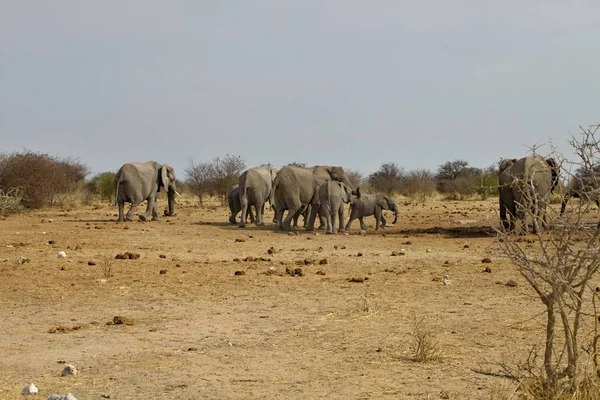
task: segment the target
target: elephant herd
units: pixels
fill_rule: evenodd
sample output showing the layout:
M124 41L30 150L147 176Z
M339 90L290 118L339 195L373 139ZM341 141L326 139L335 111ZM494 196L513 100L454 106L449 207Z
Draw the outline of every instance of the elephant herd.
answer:
M385 220L382 216L382 209L394 211L397 220L398 208L392 199L379 195L362 195L359 189L353 189L346 173L341 166L317 166L310 168L295 166L286 166L277 170L268 165L247 170L239 177L239 185L228 192L228 201L231 213L229 220L233 224L237 223L236 216L241 211L239 226L244 228L248 217L260 226L264 225L264 208L267 200L275 211L274 222L279 230L297 229L299 216L303 215L306 230L312 231L318 214L322 227L329 233L343 232L350 227L354 219L360 219L361 228L365 230L364 217L374 215L377 221L376 229L380 229L380 220L385 227ZM345 226L344 205L350 203L350 218ZM252 206L256 211L256 217L252 213Z
M275 211L273 220L278 230L297 229L299 216L303 216L305 229L312 232L318 214L323 229L328 233L342 232L349 229L354 219L359 219L362 231L367 228L362 218L373 215L376 221L376 230L387 225L381 210L391 210L395 217L392 225L398 220L398 208L393 198L380 194L363 194L359 188L353 188L342 166L316 166L309 168L294 166L285 166L278 170L267 165L246 170L239 178L238 186L230 189L227 195L231 215L228 220L233 224L239 223L236 218L241 211L239 227L245 227L248 219L259 226L265 225L265 205L267 200ZM520 159L505 159L500 162L498 182L500 216L504 229L524 232L528 230L527 217L532 215L534 233L538 231L547 224L546 209L552 193L558 185L559 167L554 159L537 156L528 156ZM162 190L167 191L168 209L163 212L165 216L174 215L175 196L179 196L175 184L176 178L174 169L168 165L152 161L140 163L127 163L120 168L115 177L116 203L119 211L118 221L132 220L138 205L147 200L146 212L138 217L143 221L158 219L156 196ZM600 186L584 179L577 179L565 193L561 207L562 214L570 197L586 197L594 200L600 208L600 197L591 193L596 193ZM349 218L345 224L345 204L350 204ZM132 203L130 209L124 214L124 202Z

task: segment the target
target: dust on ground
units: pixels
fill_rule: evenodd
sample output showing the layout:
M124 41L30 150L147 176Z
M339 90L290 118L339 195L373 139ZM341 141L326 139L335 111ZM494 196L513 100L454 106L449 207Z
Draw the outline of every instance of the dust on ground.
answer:
M273 231L270 212L266 228L250 225L244 230L228 223L228 209L217 206L199 209L189 200L178 206L177 215L154 222L116 223L116 208L106 204L68 210L53 209L0 219L0 261L0 292L2 328L0 332L0 399L17 399L23 386L34 381L43 399L52 393L72 392L80 399L163 399L420 398L488 399L507 384L504 379L475 372L523 359L532 345L544 339L543 307L509 262L495 251L493 225L498 201L430 202L423 204L401 204L399 223L376 233L372 216L366 236L360 235L358 220L348 234L328 235L301 231L296 235ZM442 351L441 359L428 364L412 361L411 334L415 317L425 319ZM64 364L74 364L80 372L74 377L60 377ZM116 254L127 252L140 256L115 259ZM510 279L519 283L515 288L504 285ZM65 251L67 258L57 258L58 251ZM492 263L481 264L487 256Z

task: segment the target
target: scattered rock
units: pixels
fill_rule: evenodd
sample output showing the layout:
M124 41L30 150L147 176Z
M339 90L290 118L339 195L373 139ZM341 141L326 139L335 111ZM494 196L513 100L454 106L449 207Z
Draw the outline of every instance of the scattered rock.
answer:
M291 276L303 276L304 274L302 268L298 267L298 268L291 269L293 268L286 267L286 274L290 275Z
M236 276L242 276L246 274L245 271L237 270L239 271L235 271L234 274Z
M336 245L334 245L334 250L338 250L338 246Z
M508 280L505 284L505 286L510 287L514 287L518 286L517 282L513 280Z
M276 251L274 247L272 247L268 249L267 252L267 253L271 255L276 253Z
M316 275L323 275L323 276L327 274L323 271L322 270L318 270L316 273Z
M436 276L432 278L432 281L437 282L442 282L443 278L440 276Z
M351 277L353 278L348 278L348 281L354 283L362 283L367 280L368 280L368 277Z
M190 347L186 350L189 352L194 351L198 351L198 348L196 347Z
M468 249L470 246L466 244L463 246L463 249Z
M444 285L449 285L451 282L448 275L444 275L443 280Z
M406 241L401 244L403 245L412 245L412 242L410 241Z
M490 263L492 262L491 258L487 257L484 258L480 261L483 263Z
M31 260L22 256L20 256L15 260L16 264L20 265L31 262L29 261Z
M166 257L166 255L162 254L161 255L160 253L159 258L165 259Z
M323 260L322 258L319 262L319 265L326 265L328 264L328 260L325 258Z
M83 326L81 325L76 325L68 327L69 326L58 325L60 326L53 327L48 330L48 333L65 333L79 330L83 328Z
M91 266L95 266L96 264L96 262L92 260L90 260L89 262L88 260L88 265Z
M61 376L65 377L66 376L77 375L78 373L78 371L76 367L72 365L66 365L63 369L61 373Z
M492 271L490 267L484 267L486 268L482 271L485 273L491 273Z
M56 243L54 240L50 240L49 239L48 244L52 245Z
M364 230L360 230L359 234L362 236L366 236L367 232Z
M165 269L161 269L159 272L160 275L163 275L167 273L167 270Z
M140 254L138 253L124 252L126 253L120 253L115 256L115 259L130 259L135 260L140 258Z
M397 251L392 251L391 256L398 256L399 254L399 252Z
M346 246L341 246L340 249L342 249L342 250L346 249Z
M130 317L120 316L115 316L113 319L113 324L117 325L121 325L121 324L130 326L134 324L134 319Z
M234 257L233 262L241 262L241 259L239 258L235 258Z
M64 251L60 251L57 256L59 257L57 258L66 258L67 256L65 252Z
M77 400L77 399L72 393L68 393L62 396L57 394L53 394L46 400Z
M448 391L444 390L442 390L439 395L441 400L446 400L450 399L450 395Z
M357 257L362 257L363 255L363 253L362 252L358 252L357 255Z
M32 383L28 384L30 385L25 386L22 390L21 394L24 395L34 395L38 393L38 390L36 386Z
M236 242L242 243L246 241L245 239L241 238L236 238L235 241Z
M433 251L430 249L426 249L426 253L429 253Z

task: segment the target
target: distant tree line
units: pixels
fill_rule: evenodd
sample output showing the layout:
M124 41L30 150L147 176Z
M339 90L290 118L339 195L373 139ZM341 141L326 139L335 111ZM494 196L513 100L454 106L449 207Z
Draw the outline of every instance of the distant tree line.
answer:
M115 171L105 171L89 177L90 169L75 158L67 158L55 157L48 154L26 150L21 152L0 153L0 213L16 212L28 208L37 208L54 205L61 205L65 195L79 191L85 194L84 199L88 202L94 199L101 201L114 202L115 196L114 181ZM497 181L498 171L495 165L485 168L472 167L464 159L444 162L435 172L425 169L406 170L393 162L383 163L376 172L366 176L356 170L345 168L351 184L366 191L400 194L422 202L429 197L439 193L448 199L463 199L478 195L484 198L488 196L497 194ZM179 175L178 186L181 192L187 192L197 197L200 205L204 205L205 198L215 196L225 205L227 191L237 184L239 176L247 167L245 162L240 156L227 155L207 161L198 161L190 159L187 166ZM300 167L307 167L306 163L295 161L287 164Z

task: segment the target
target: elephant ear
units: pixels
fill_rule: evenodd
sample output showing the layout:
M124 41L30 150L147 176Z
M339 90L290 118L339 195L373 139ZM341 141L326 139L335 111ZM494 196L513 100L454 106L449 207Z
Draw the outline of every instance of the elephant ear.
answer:
M161 180L159 187L159 191L160 191L160 187L164 188L167 192L170 184L169 170L170 166L166 164L163 164L160 170L160 174Z
M549 158L545 160L551 170L552 176L551 192L553 192L557 185L558 185L559 177L559 167L555 159L553 158Z
M379 195L376 198L376 203L383 209L389 210L389 199L387 196L383 196Z
M313 177L318 186L320 186L329 181L332 180L331 175L330 168L325 166L316 166L313 170Z
M517 159L502 159L499 165L499 172L502 172L516 163Z

